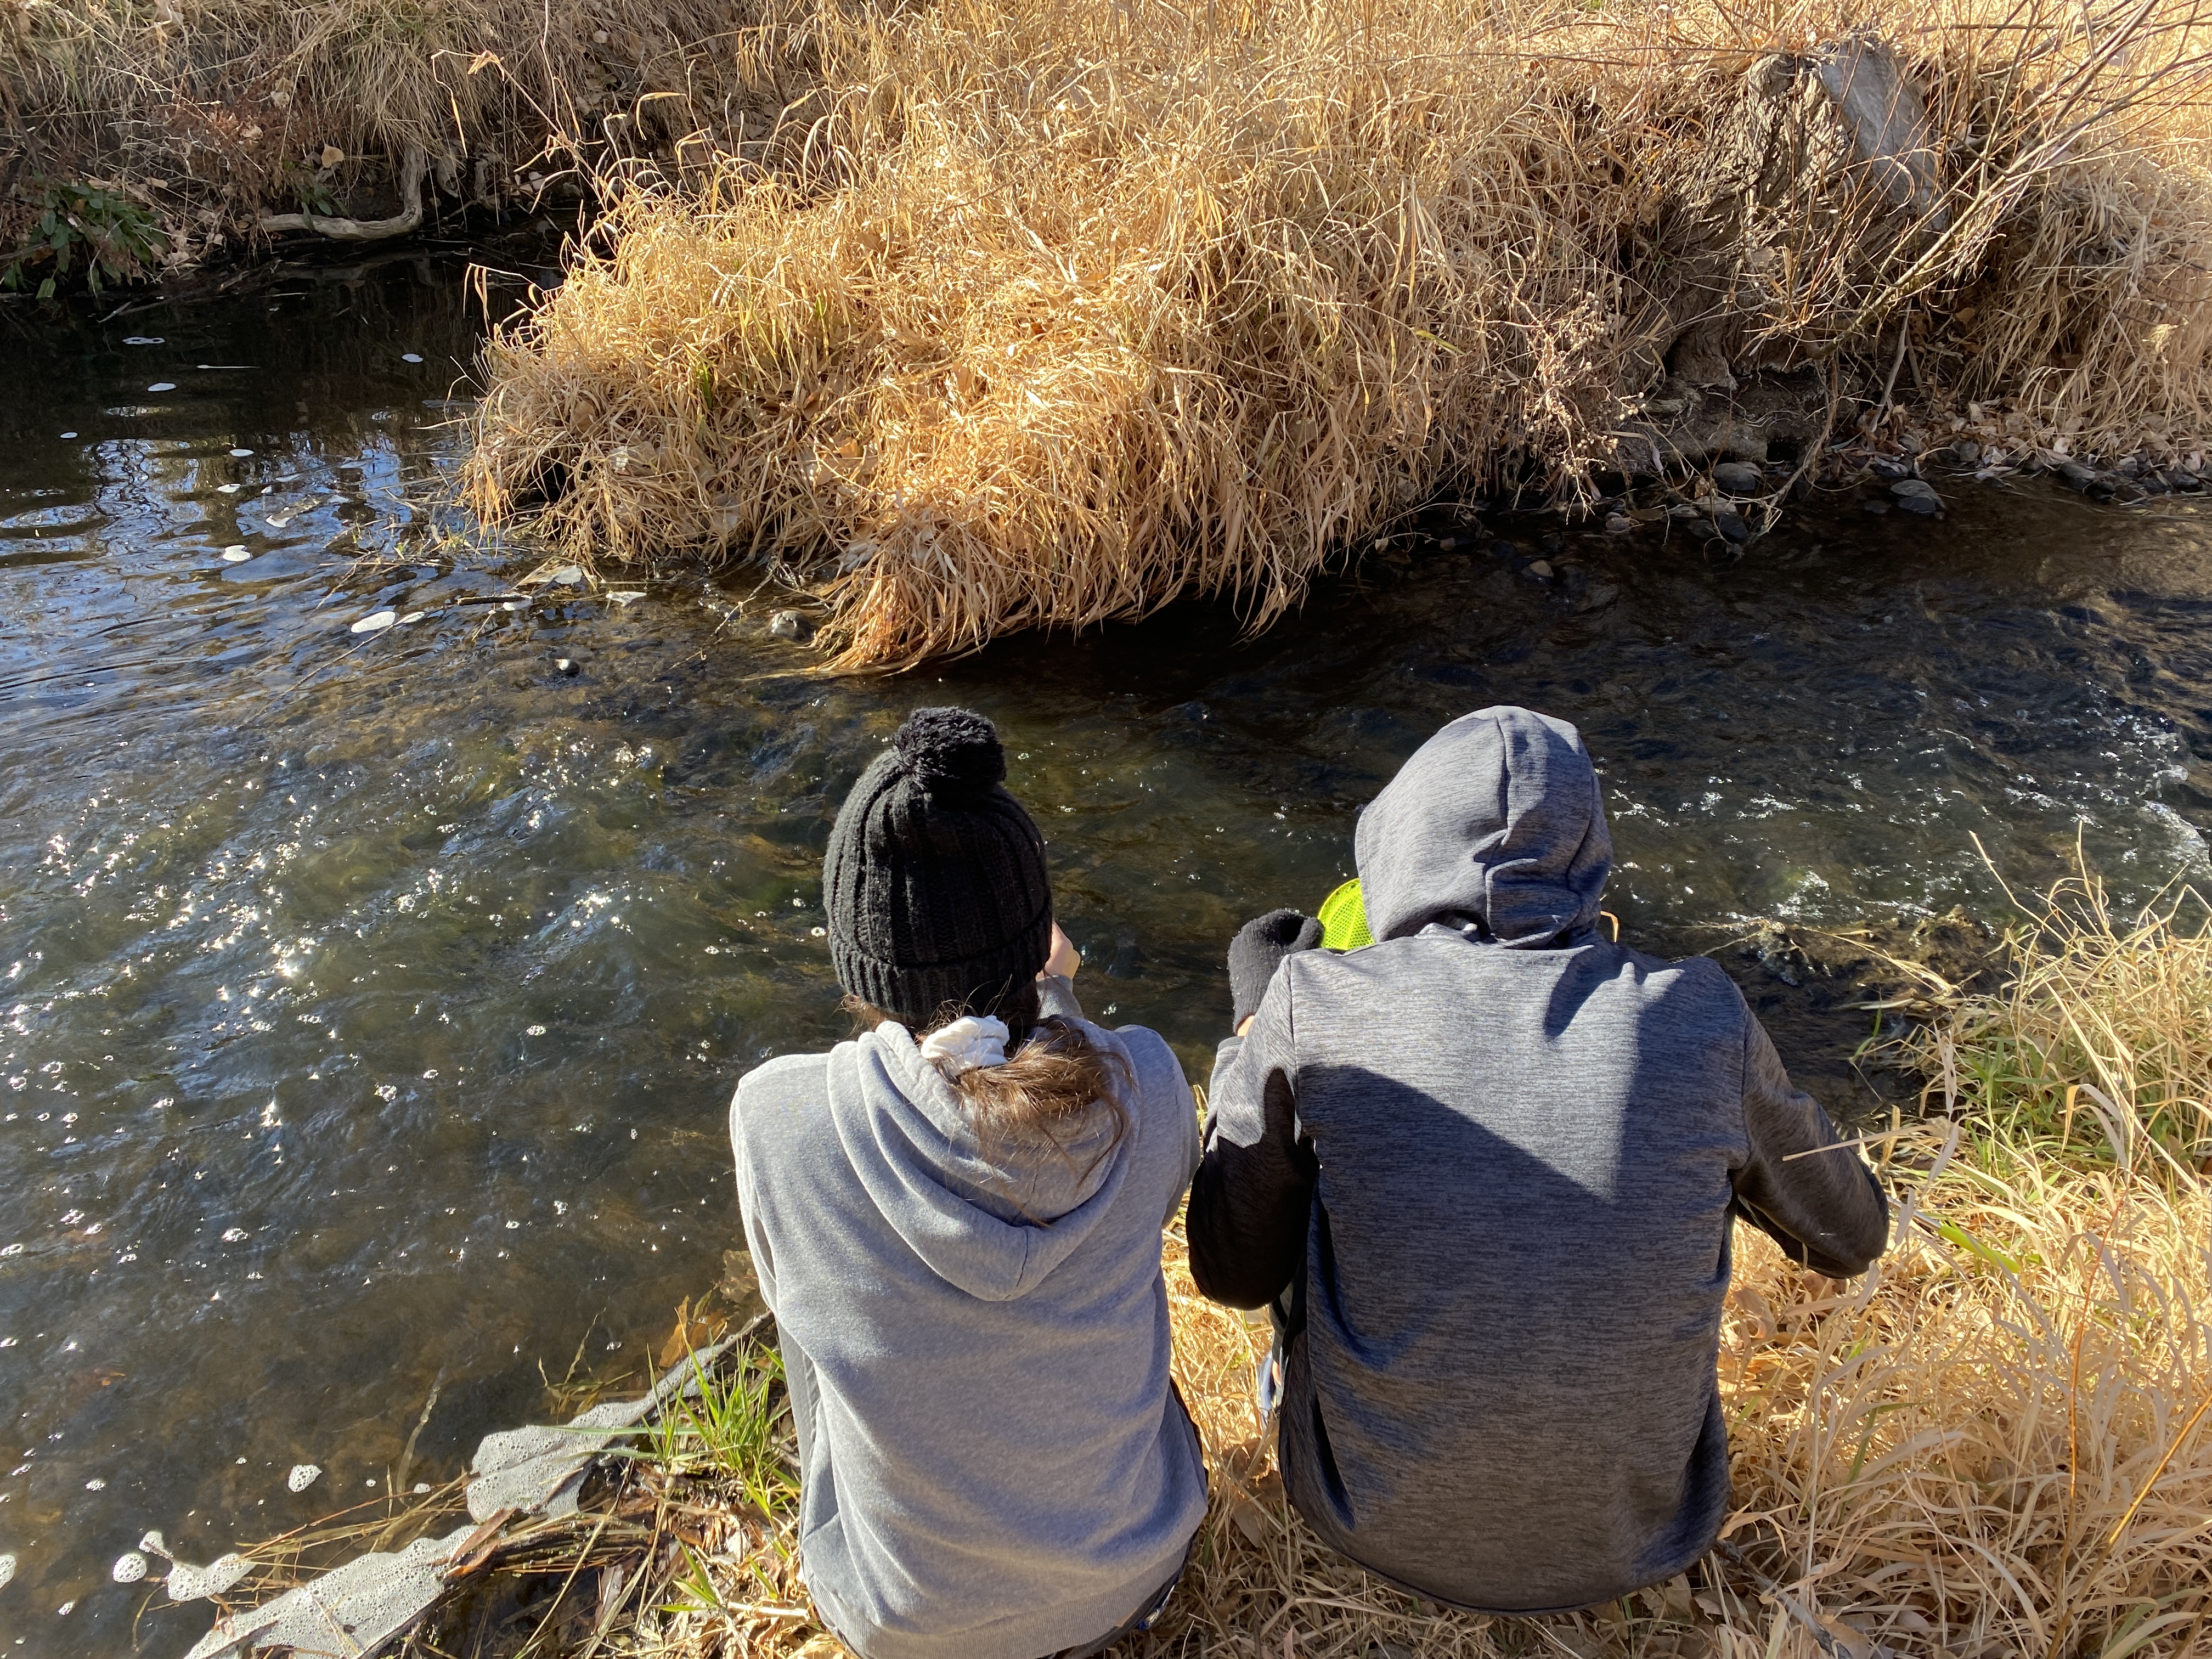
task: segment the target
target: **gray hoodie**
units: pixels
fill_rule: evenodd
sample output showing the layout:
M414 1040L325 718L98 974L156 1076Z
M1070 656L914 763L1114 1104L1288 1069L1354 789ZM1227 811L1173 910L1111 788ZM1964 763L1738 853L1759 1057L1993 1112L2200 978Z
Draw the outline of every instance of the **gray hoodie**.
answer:
M1274 1299L1287 1337L1279 1451L1290 1496L1324 1540L1377 1571L1438 1601L1513 1613L1590 1605L1680 1572L1710 1547L1727 1508L1729 1480L1716 1362L1734 1216L1761 1226L1798 1261L1834 1275L1857 1273L1885 1245L1887 1208L1871 1174L1810 1097L1793 1090L1764 1031L1725 973L1705 957L1668 963L1607 941L1598 917L1612 854L1595 771L1572 726L1520 708L1498 707L1449 723L1418 751L1360 818L1355 850L1374 945L1292 954L1274 976L1246 1038L1221 1045L1188 1220L1194 1273L1210 1296L1243 1307Z
M889 1023L826 1054L780 1057L744 1076L731 1105L731 1127L744 1225L764 1296L776 1316L802 1431L801 1562L816 1606L864 1659L1032 1659L1106 1635L1175 1573L1205 1510L1205 1478L1195 1431L1170 1391L1168 1307L1160 1264L1160 1232L1182 1198L1198 1152L1194 1101L1171 1050L1151 1030L1081 1026L1092 1042L1128 1065L1127 1131L1103 1158L1103 1117L1063 1156L1037 1156L1010 1179L981 1155L960 1098L901 1026ZM1080 1019L1065 981L1053 981L1045 1010Z

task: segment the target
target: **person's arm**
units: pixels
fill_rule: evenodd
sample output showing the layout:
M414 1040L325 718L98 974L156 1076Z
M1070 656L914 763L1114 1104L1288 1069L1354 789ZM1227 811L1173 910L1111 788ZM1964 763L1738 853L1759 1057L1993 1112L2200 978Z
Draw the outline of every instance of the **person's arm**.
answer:
M1732 1174L1735 1211L1774 1239L1792 1260L1836 1279L1862 1273L1886 1248L1888 1229L1887 1202L1876 1178L1855 1147L1842 1143L1826 1112L1808 1095L1794 1088L1762 1025L1747 1009L1743 1068L1745 1124L1749 1150L1746 1164Z
M774 1260L763 1231L758 1224L758 1206L754 1191L752 1172L741 1120L744 1107L745 1079L741 1079L732 1100L729 1120L734 1157L734 1182L740 1206L742 1225L763 1302L772 1315L775 1310L777 1300Z
M1302 1260L1318 1161L1299 1129L1295 1091L1294 1013L1291 975L1275 974L1244 1036L1221 1043L1212 1075L1199 1170L1192 1185L1186 1219L1192 1273L1200 1291L1213 1301L1247 1310L1264 1305L1287 1285Z

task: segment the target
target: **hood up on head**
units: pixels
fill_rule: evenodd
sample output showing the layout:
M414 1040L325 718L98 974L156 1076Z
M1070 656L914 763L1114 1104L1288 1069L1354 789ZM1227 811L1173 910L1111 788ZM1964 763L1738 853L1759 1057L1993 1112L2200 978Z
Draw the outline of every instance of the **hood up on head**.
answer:
M1579 944L1596 923L1613 853L1594 767L1573 725L1520 708L1499 705L1446 724L1413 754L1359 818L1355 841L1357 866L1370 932L1376 941L1412 935L1431 922L1474 922L1484 937L1506 946L1528 949Z

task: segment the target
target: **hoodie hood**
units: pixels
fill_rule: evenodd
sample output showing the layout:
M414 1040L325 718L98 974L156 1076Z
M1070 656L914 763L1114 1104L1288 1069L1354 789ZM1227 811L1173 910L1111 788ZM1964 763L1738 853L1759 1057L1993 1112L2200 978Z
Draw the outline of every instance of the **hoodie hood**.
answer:
M1361 816L1355 833L1356 861L1370 928L1376 941L1412 935L1432 922L1473 923L1484 938L1510 947L1541 948L1577 943L1595 924L1613 854L1595 769L1573 725L1516 706L1480 709L1445 726L1418 750Z
M1110 1147L1111 1115L1096 1112L1082 1134L1063 1149L1047 1146L1020 1148L996 1161L984 1158L964 1103L951 1084L923 1055L906 1027L888 1020L832 1055L854 1069L829 1093L835 1128L853 1168L888 1224L935 1273L969 1295L992 1302L1016 1299L1030 1291L1076 1249L1112 1209L1127 1165L1126 1144ZM1120 1048L1113 1035L1088 1026L1085 1032L1102 1049Z

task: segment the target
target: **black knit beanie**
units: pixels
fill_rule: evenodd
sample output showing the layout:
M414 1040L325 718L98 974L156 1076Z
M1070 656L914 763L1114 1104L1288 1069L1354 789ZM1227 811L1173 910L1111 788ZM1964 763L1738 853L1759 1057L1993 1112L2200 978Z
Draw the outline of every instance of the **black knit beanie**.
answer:
M884 752L867 767L843 803L830 836L824 865L824 899L833 966L842 988L886 1013L918 1028L950 1003L982 1010L1033 980L1048 957L1054 912L1042 836L1029 814L1004 787L1005 755L991 721L964 709L938 707L911 714Z

